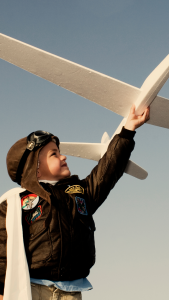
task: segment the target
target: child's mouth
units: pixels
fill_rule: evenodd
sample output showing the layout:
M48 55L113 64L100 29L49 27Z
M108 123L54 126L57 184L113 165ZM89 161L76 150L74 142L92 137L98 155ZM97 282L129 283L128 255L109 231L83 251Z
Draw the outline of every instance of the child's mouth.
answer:
M61 166L63 167L67 167L67 164L65 163Z

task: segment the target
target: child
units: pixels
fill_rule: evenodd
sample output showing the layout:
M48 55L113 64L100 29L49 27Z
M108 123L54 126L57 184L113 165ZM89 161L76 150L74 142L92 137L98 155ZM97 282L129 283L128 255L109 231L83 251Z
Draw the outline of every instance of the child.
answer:
M149 108L147 108L142 116L136 116L134 106L131 107L130 113L125 125L120 134L116 135L110 143L108 147L107 151L98 164L86 178L81 180L75 175L70 177L70 171L66 162L66 157L60 154L59 149L59 139L48 132L40 131L34 132L27 137L20 140L13 145L9 151L7 157L7 166L9 175L11 179L19 184L25 189L20 194L22 209L22 222L24 243L26 255L31 281L32 300L40 299L45 300L53 299L51 297L58 299L75 300L81 299L81 291L87 290L92 288L86 278L95 262L95 250L94 237L95 225L92 216L107 197L110 191L121 176L122 176L134 146L133 138L135 134L135 129L145 123L149 118ZM6 200L0 204L0 295L0 300L3 300L3 294L6 270L6 244L7 238L5 221L6 217L7 205Z

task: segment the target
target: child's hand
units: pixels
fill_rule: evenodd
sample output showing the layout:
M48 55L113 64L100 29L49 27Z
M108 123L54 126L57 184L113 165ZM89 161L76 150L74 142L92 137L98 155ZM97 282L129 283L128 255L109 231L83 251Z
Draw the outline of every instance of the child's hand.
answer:
M135 129L141 126L146 122L149 120L150 107L146 108L144 112L141 116L137 116L135 113L135 108L134 104L133 104L130 110L130 112L125 125L124 127L129 130L134 131L135 131Z

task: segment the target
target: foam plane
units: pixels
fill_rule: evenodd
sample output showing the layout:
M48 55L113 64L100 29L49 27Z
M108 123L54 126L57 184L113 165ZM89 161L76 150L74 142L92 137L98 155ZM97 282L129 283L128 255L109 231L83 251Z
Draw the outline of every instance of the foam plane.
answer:
M169 76L169 55L160 63L146 79L140 89L108 76L70 61L27 44L2 34L0 34L0 58L35 75L47 80L57 85L81 96L114 112L124 117L122 121L110 139L106 132L102 135L101 143L67 143L61 142L60 149L62 154L85 158L97 161L104 155L110 142L114 135L120 132L122 127L125 123L132 104L135 104L136 110L136 114L141 115L148 106L151 105L150 114L150 120L146 123L166 128L169 128L169 100L157 95ZM146 171L129 159L125 172L139 179L145 179L148 174Z

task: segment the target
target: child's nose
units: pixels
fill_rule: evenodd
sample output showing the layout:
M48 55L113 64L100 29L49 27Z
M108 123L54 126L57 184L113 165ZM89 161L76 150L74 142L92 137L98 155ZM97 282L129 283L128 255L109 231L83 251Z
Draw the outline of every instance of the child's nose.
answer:
M66 160L68 158L66 156L62 155L61 155L60 159L62 160Z

